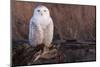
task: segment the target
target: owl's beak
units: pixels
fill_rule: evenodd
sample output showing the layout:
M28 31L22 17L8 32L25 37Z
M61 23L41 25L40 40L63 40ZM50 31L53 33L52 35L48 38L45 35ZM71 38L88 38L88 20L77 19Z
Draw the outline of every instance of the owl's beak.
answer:
M44 13L41 13L41 17L43 14Z

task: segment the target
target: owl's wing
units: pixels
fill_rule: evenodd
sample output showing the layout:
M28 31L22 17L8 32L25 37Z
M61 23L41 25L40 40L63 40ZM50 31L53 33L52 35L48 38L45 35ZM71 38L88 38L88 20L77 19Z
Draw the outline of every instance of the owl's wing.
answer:
M41 44L43 37L43 33L39 25L35 24L37 23L35 22L32 20L31 19L29 26L29 42L32 46L36 46L40 44Z
M51 47L51 43L53 38L53 33L54 27L52 19L51 20L46 29L45 28L44 40L45 46L49 47L50 45Z

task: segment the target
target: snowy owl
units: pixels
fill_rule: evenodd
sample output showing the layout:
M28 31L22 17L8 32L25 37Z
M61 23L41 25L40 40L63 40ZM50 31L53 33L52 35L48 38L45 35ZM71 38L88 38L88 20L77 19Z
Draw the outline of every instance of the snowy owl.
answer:
M53 21L50 15L49 9L46 7L42 5L38 6L34 9L33 15L30 20L29 25L29 43L34 47L35 47L41 44L44 44L44 48L42 49L46 50L50 47L48 46L51 46L51 44L53 37L53 27L54 29Z

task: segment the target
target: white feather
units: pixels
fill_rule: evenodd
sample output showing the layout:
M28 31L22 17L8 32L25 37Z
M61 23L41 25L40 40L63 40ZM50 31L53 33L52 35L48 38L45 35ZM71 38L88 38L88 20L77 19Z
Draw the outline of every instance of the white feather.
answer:
M46 44L44 45L48 47L51 43L53 38L53 26L54 28L52 18L50 16L49 10L44 6L39 6L35 8L34 11L32 18L30 19L29 28L29 41L32 46L36 46L40 44Z

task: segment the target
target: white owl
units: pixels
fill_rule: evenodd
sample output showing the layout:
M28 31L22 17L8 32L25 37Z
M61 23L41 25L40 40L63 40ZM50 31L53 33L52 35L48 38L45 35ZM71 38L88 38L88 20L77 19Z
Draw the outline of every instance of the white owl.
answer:
M34 12L32 18L30 19L29 28L29 43L34 47L38 46L36 45L44 44L45 45L44 50L47 50L50 45L51 47L51 43L53 38L53 29L54 27L52 19L50 15L50 13L47 7L46 7L42 5L38 6L34 9Z

